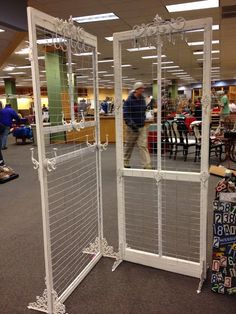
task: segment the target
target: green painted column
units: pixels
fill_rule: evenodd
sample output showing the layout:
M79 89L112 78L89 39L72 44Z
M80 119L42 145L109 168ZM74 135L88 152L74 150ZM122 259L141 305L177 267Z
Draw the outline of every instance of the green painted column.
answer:
M6 98L6 102L11 104L12 108L16 111L18 111L17 98L16 96L10 96L12 95L16 95L16 91L15 78L4 78L5 90Z
M45 65L47 85L48 103L50 119L51 126L62 125L62 111L66 120L70 115L69 100L68 87L67 70L65 52L58 50L53 50L49 46L46 51L45 58ZM65 139L65 133L57 133L57 136L54 135L53 140L60 141Z
M169 94L171 95L171 99L176 99L178 96L178 89L177 80L172 80L172 84L169 88Z
M62 111L64 111L63 104L63 100L68 94L68 88L67 71L65 53L59 50L55 51L47 51L45 57L46 76L47 82L47 88L49 109L50 117L50 121L52 125L60 125L62 120Z

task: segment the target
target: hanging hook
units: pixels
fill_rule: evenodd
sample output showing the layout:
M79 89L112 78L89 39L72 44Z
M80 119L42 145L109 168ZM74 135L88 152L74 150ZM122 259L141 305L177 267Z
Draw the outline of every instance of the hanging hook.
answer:
M100 144L99 147L100 150L106 150L108 146L109 143L108 138L108 134L106 134L106 142L104 144Z
M33 167L35 170L39 168L39 163L34 157L34 148L29 149L31 150L31 160L34 166Z

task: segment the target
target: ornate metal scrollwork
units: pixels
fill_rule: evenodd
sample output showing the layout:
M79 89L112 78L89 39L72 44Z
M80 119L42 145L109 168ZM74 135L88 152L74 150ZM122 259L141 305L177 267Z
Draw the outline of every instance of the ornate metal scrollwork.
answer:
M38 311L48 313L48 304L47 289L45 289L42 296L41 297L37 296L36 298L36 302L33 302L28 305L28 309L32 309ZM60 302L57 294L53 289L52 293L54 297L54 314L68 314L65 309L65 305Z
M100 248L103 255L103 256L113 258L118 259L119 255L118 253L114 252L114 250L113 246L109 246L107 240L104 238L102 238L101 243L101 248L100 245L100 241L98 237L96 237L95 241L89 244L89 246L83 250L83 253L88 254L93 254L95 255L100 252Z
M173 42L174 40L172 36L174 32L182 30L185 26L186 22L184 18L180 17L176 19L171 18L170 20L164 20L157 14L152 22L147 24L136 25L133 27L134 39L134 46L136 46L138 42L137 38L144 38L144 45L146 46L150 45L148 38L153 36L160 37L157 35L167 35L169 40Z
M85 45L84 36L84 29L78 26L74 25L73 19L71 15L68 20L58 19L60 18L55 18L55 29L56 35L52 42L56 49L60 49L64 51L67 51L69 44L71 47L71 49L74 53L83 51L87 51L88 47Z

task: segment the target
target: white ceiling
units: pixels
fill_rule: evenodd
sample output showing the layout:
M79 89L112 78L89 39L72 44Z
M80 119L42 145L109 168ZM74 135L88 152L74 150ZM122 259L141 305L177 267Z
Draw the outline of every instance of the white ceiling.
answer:
M72 0L29 0L28 4L53 16L68 19L71 15L76 16L80 16L103 13L113 12L120 18L117 20L81 24L86 31L97 36L98 42L99 59L112 58L113 52L112 42L107 41L104 37L111 36L115 32L130 30L135 25L145 23L150 23L157 14L164 19L175 18L181 16L188 20L206 17L213 17L213 24L220 24L220 31L213 31L213 39L219 39L220 43L213 46L213 50L220 50L220 53L212 56L219 57L219 60L213 60L213 66L220 66L220 75L221 79L229 79L236 78L236 64L235 60L236 44L235 27L236 29L236 18L221 19L221 6L236 5L236 0L220 0L220 8L174 13L169 14L164 5L188 2L190 0L151 0L147 1L139 0ZM164 61L173 61L193 77L198 80L201 75L201 63L197 62L197 58L191 53L195 50L201 50L203 46L188 47L185 42L177 39L176 45L164 48L164 52L167 56ZM128 52L123 49L123 63L128 63L133 66L123 70L124 75L138 80L142 80L151 82L155 73L155 68L152 64L156 60L143 60L141 56L155 54L155 50L142 52ZM24 55L20 56L12 53L5 61L1 69L8 64L15 65L24 65L29 64ZM0 33L1 46L0 47L1 54L15 35L16 37L16 32L8 30L4 33ZM203 33L202 32L187 34L187 41L203 41ZM105 70L112 74L111 64L99 64L99 70ZM0 70L0 77L5 76L7 72ZM167 78L173 78L176 76L166 73ZM30 76L30 70L27 70L25 76ZM21 77L17 77L17 82L21 82ZM26 46L25 40L20 47ZM131 43L126 48L132 48ZM196 56L200 58L203 56Z

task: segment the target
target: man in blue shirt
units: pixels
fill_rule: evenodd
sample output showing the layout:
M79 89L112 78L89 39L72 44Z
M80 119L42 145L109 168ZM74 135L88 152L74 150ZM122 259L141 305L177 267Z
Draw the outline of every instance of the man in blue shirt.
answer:
M144 84L141 82L136 82L134 85L134 91L130 93L128 99L124 103L123 113L125 122L127 126L126 131L126 138L124 150L124 165L126 168L130 168L130 160L135 144L137 144L140 154L144 170L145 169L152 169L150 156L147 147L147 133L145 125L146 113L146 104L145 100L143 96L144 88Z
M0 123L3 127L4 129L1 135L0 136L1 139L0 140L2 147L3 151L5 149L7 149L7 139L10 129L12 125L13 120L16 120L16 122L20 122L20 119L14 109L12 109L10 104L6 104L5 108L1 109L0 112Z

